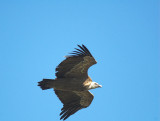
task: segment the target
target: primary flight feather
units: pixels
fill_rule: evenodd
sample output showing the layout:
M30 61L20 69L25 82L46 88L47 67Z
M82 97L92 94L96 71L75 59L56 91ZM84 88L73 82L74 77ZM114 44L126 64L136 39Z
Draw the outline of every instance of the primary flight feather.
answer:
M80 109L88 107L91 103L94 97L88 90L97 88L102 86L95 82L92 82L92 80L88 75L88 68L97 63L96 61L87 48L83 45L82 46L78 45L79 48L75 48L76 50L71 53L71 55L66 56L66 59L59 64L56 69L56 77L58 78L52 79L43 79L42 81L38 82L38 86L40 86L42 90L53 88L55 93L63 104L63 108L61 110L61 114L60 112L61 119L65 120L66 119L70 116L75 113Z

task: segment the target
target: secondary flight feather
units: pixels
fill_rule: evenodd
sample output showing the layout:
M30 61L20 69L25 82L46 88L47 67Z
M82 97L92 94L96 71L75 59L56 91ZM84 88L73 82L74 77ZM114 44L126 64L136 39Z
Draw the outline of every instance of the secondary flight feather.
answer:
M88 107L91 103L94 97L90 92L89 90L92 89L94 89L102 86L97 83L92 81L92 80L88 75L88 69L93 65L97 63L96 61L88 49L83 45L82 46L78 45L79 48L75 48L75 51L72 52L71 55L66 56L66 59L59 64L56 69L56 77L58 78L52 79L43 79L42 81L38 82L38 86L40 86L42 90L44 90L53 88L55 93L59 99L63 104L60 115L61 117L62 118L59 118L64 120L75 113L81 109Z

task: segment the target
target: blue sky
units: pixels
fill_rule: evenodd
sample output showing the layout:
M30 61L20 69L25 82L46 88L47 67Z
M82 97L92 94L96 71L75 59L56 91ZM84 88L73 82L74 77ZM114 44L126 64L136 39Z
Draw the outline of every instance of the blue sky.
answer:
M37 0L23 0L25 1L16 0L12 1L8 0L0 0L0 55L1 59L0 64L0 82L1 86L0 91L0 121L58 121L60 110L62 105L52 90L43 91L37 86L37 82L45 78L55 78L55 68L64 58L69 52L73 51L77 44L83 44L87 46L98 63L89 69L89 74L93 80L103 85L103 88L91 90L95 97L90 107L82 110L69 118L68 121L136 121L160 121L160 92L159 82L160 78L159 37L159 15L158 10L159 4L158 0L110 0L49 0L45 1Z

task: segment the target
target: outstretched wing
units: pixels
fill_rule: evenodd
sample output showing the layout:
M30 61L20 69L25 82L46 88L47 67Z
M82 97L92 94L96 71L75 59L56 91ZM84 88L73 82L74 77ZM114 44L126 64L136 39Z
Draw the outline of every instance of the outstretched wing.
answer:
M58 97L63 104L63 109L62 107L61 112L60 114L61 118L59 118L65 120L66 119L70 116L77 112L79 110L83 108L84 108L88 107L91 103L94 97L89 91L76 92L66 91L55 90L55 92Z
M82 46L78 45L79 49L75 48L77 50L72 52L74 53L71 53L71 55L65 57L67 58L59 64L56 69L56 74L57 78L72 77L76 77L85 76L89 75L87 73L89 67L97 63L96 61L87 48L83 45Z

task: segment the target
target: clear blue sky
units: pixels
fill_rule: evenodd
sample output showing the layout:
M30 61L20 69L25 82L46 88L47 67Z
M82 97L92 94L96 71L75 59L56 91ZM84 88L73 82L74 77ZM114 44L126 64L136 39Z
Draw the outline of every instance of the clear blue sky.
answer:
M0 79L0 121L58 121L60 110L62 105L52 90L43 91L37 86L37 82L45 78L55 78L55 67L63 60L65 55L72 51L78 44L82 44L86 45L96 59L98 63L89 69L89 74L93 80L103 85L103 88L91 90L95 97L90 107L82 110L69 118L68 121L160 121L160 82L160 61L159 57L160 53L159 48L159 15L158 10L159 4L158 0L71 0L48 0L44 1L40 0L0 0Z

